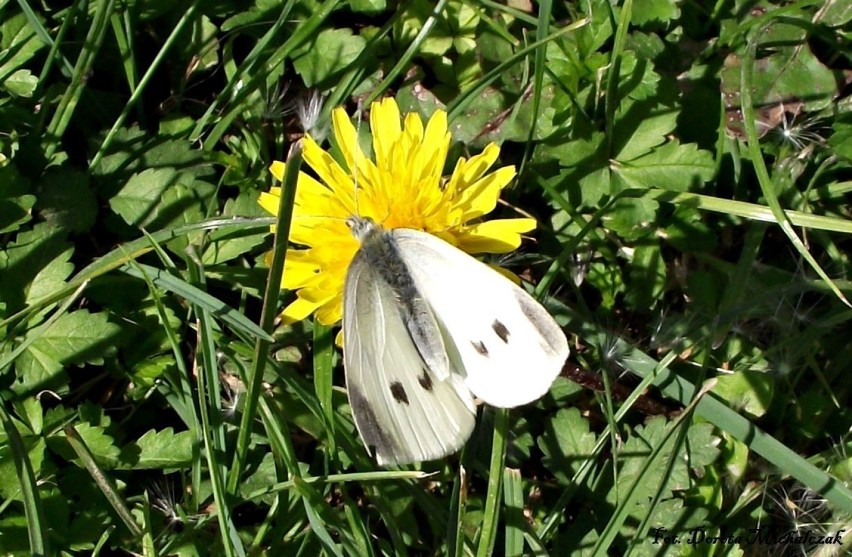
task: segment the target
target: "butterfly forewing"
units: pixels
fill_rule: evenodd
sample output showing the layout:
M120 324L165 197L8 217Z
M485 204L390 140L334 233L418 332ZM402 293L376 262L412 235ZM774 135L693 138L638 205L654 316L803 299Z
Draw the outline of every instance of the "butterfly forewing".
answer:
M362 248L351 262L347 274L344 295L344 361L348 394L354 419L361 438L380 464L402 464L439 458L457 451L469 436L475 424L475 410L471 396L458 373L451 373L441 381L429 370L413 341L400 309L400 301L380 272L381 262L372 261Z
M513 407L534 401L547 392L556 376L560 373L569 352L567 340L560 327L544 308L525 291L496 271L436 237L423 232L407 229L397 229L390 232L416 286L447 336L448 349L468 388L487 403L500 407Z

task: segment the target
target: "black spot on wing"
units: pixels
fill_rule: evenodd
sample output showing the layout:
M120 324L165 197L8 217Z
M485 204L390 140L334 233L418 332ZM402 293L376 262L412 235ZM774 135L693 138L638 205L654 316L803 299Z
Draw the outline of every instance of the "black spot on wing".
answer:
M471 341L472 345L478 353L482 355L487 357L489 352L485 344L481 341Z
M508 338L510 333L506 326L498 320L496 318L492 324L493 329L498 336L504 343L508 344Z
M390 390L393 397L397 402L406 404L407 405L409 404L409 400L406 392L402 384L398 381L395 381L390 384Z
M433 387L432 380L428 371L424 367L422 370L422 374L418 377L418 381L422 388L427 391L432 391Z
M400 453L401 449L388 431L384 430L379 423L369 402L358 389L349 386L348 389L350 406L359 432L365 445L370 453L385 456Z

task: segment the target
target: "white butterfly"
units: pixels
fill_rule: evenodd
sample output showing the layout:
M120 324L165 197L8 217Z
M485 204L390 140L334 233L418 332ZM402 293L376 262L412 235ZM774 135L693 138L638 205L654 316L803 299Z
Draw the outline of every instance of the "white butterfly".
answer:
M475 422L474 395L496 407L514 407L536 400L547 392L570 352L565 334L545 309L526 292L498 272L429 233L408 229L385 230L368 218L352 216L346 222L361 244L347 271L344 294L344 359L348 395L356 425L368 451L374 452L379 464L401 464L441 458L458 450L470 436Z

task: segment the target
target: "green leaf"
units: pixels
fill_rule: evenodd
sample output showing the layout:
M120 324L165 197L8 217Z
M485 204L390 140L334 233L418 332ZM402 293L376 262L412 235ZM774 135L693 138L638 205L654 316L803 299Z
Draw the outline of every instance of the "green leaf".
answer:
M852 20L852 4L845 0L826 0L822 7L820 23L830 26L841 26L846 24Z
M220 264L250 252L254 248L262 244L270 234L264 231L259 232L255 231L246 232L238 229L232 230L215 230L208 237L209 243L203 254L202 259L205 265L211 265ZM242 193L235 199L227 199L223 212L223 216L236 216L247 217L266 216L265 212L257 202L258 195L256 191L247 191Z
M345 68L356 59L363 50L366 44L366 40L359 36L353 35L351 29L328 29L321 32L303 53L294 60L293 64L296 71L302 78L307 87L313 87L332 78L338 72Z
M11 452L11 448L4 435L0 447L0 496L5 500L22 500L22 493L13 458ZM36 477L39 477L45 455L46 445L44 439L38 436L22 434L22 440Z
M760 40L766 43L772 43L771 54L755 61L753 72L752 95L755 104L761 107L784 103L802 102L804 111L815 111L828 107L838 92L833 72L814 55L805 39L804 31L800 27L776 23ZM737 54L731 54L726 58L721 75L721 90L729 98L739 98L741 86L741 59ZM730 108L740 108L736 103L732 103ZM779 47L778 44L791 45Z
M773 401L775 381L769 373L763 371L741 370L733 373L717 376L717 384L714 388L714 393L724 399L729 406L735 410L744 412L758 418L765 415Z
M72 232L79 233L87 231L94 225L98 210L97 201L89 183L87 174L63 166L51 170L40 180L37 192L38 200L36 207L45 221L55 226L64 228Z
M194 435L189 431L185 431L175 434L173 428L169 427L159 431L151 429L135 442L126 446L121 450L120 463L119 467L126 469L170 469L187 467L192 461Z
M151 168L132 176L124 186L109 202L111 208L117 213L129 224L145 227L157 217L160 202L165 192L169 189L177 186L179 178L178 172L172 168Z
M189 186L179 183L165 191L154 210L156 217L147 227L151 230L158 230L168 228L174 228L204 220L207 202L214 197L215 189L213 185L199 180L192 182ZM183 255L187 246L191 243L199 243L204 233L198 232L193 234L176 238L167 244L176 254Z
M74 428L82 439L100 467L107 469L112 469L118 465L120 452L112 436L107 434L105 426L89 424L84 421L74 424ZM64 432L47 438L48 445L52 451L56 452L68 461L74 462L82 467L77 454L68 442Z
M633 239L646 238L652 230L652 224L656 222L659 205L656 201L645 198L623 198L617 200L612 206L611 210L604 218L604 224L606 228L616 233L623 238Z
M621 75L621 82L619 86L619 95L626 96L635 100L643 100L651 97L657 94L660 81L660 76L654 69L653 63L649 60L638 56L631 52L626 52L622 58Z
M5 234L17 230L21 224L28 222L31 218L31 210L36 201L35 196L29 194L30 181L20 175L15 166L9 165L0 168L0 234Z
M613 140L613 148L616 153L615 158L621 162L631 161L646 154L654 148L663 144L667 141L667 136L675 130L678 116L678 111L666 105L651 103L647 101L637 102L627 100L622 103L616 116L615 134Z
M263 458L248 478L241 482L240 487L240 494L245 497L254 492L265 489L279 481L279 477L277 472L274 458L271 453L265 453ZM275 500L275 495L271 493L260 498L270 504Z
M133 380L133 385L132 390L128 390L128 396L135 398L142 398L148 394L148 390L155 385L157 380L168 370L175 366L175 361L173 355L169 354L165 354L155 357L150 357L139 362L132 368L131 373Z
M715 169L713 155L707 151L701 150L694 144L681 145L677 140L673 140L639 157L625 162L620 160L613 163L612 169L624 182L629 188L659 188L674 191L697 190L702 184L712 178Z
M151 139L149 133L136 127L120 129L114 137L107 155L102 158L96 167L91 169L91 175L95 178L99 193L105 198L110 198L123 188L132 177L147 170L167 170L180 173L180 182L187 184L198 178L212 174L212 167L206 165L205 155L203 151L194 149L190 142L183 140L170 140L159 137Z
M125 185L109 202L112 209L121 216L129 224L153 230L197 221L203 219L203 203L213 194L213 186L203 181L193 181L188 184L181 182L188 177L171 168L147 169L131 177ZM181 239L185 247L187 239Z
M538 439L538 444L543 453L542 464L552 472L556 478L563 483L568 484L572 475L576 472L584 457L593 453L595 442L595 435L590 432L588 421L580 415L580 411L576 408L563 408L548 422L544 434Z
M683 446L677 449L684 452L678 455L668 469L678 435L670 436L658 457L660 465L646 470L637 488L639 491L634 495L635 507L629 512L638 519L642 519L648 512L646 504L655 494L658 489L663 489L663 500L671 498L673 490L682 491L691 487L691 469L699 469L712 463L719 456L718 439L712 435L713 427L710 423L698 423L689 427ZM608 503L615 505L617 498L628 492L628 487L636 480L653 448L663 443L667 428L672 427L663 416L656 416L630 434L619 452L618 460L620 464L617 483L606 497Z
M379 12L385 9L387 5L386 0L349 0L350 6L353 12L372 14Z
M680 11L677 0L634 0L633 7L631 14L631 19L634 24L641 25L654 21L666 23L680 17Z
M625 290L622 276L620 270L617 266L600 261L595 261L590 264L586 277L586 281L597 289L601 296L601 304L603 308L610 309L615 307L617 296Z
M86 363L95 364L103 364L103 358L111 352L115 338L119 332L119 326L108 322L107 313L91 313L86 310L79 310L61 316L45 331L32 342L16 360L15 364L18 381L14 387L15 392L22 393L44 389L62 389L66 388L63 369L68 365ZM27 342L35 334L32 330L26 337Z
M833 125L833 133L827 143L833 148L834 152L837 156L842 157L848 161L852 161L852 115L847 113L839 116Z
M18 97L31 97L38 83L38 79L28 69L20 69L11 74L3 83L3 87L11 94Z
M634 250L630 268L630 279L627 286L626 302L635 309L641 312L646 312L652 309L661 298L666 282L666 264L662 256L659 243L655 243L641 245Z
M66 231L46 223L39 223L32 230L20 232L15 239L4 251L0 251L0 275L3 279L0 283L0 302L6 302L8 312L19 310L27 302L58 289L65 284L64 280L73 271L73 265L68 262L72 253L72 247L66 240Z
M217 28L206 15L200 15L193 24L183 30L181 43L184 57L193 61L190 67L191 72L200 72L208 69L219 63L219 42L217 38Z
M717 248L718 240L717 233L709 227L706 220L698 209L684 205L680 205L675 208L674 213L667 218L668 223L662 235L665 241L679 251L690 253L709 252Z
M36 35L34 28L30 23L26 14L22 13L17 13L10 16L4 14L3 22L0 26L0 82L4 82L11 75L18 70L40 50L46 46Z

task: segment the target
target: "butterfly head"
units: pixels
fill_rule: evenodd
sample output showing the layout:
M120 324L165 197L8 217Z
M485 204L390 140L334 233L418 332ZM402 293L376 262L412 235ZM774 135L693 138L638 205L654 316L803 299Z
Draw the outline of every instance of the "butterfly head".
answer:
M381 231L381 226L376 224L371 218L367 217L353 216L346 218L346 223L354 237L363 243L365 239L376 233Z

